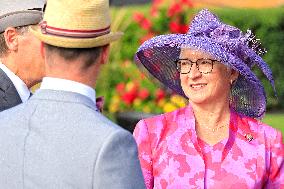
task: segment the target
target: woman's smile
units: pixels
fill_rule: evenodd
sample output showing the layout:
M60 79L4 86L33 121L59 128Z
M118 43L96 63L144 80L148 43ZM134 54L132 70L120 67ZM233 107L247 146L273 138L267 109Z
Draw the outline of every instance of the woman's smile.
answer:
M197 91L198 91L204 88L207 84L205 83L197 83L195 84L191 84L189 85L192 90Z

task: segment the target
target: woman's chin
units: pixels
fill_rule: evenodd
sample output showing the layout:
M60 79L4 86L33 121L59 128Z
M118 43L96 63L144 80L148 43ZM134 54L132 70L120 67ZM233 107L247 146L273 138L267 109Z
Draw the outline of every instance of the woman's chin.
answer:
M199 96L191 95L193 96L189 96L189 102L191 103L203 105L201 104L208 104L209 100L208 97L204 96Z

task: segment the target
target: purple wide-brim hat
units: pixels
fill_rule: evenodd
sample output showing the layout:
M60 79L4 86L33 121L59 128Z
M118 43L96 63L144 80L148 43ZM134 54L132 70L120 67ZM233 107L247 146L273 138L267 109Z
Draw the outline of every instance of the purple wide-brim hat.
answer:
M180 75L176 67L175 61L179 58L181 48L195 48L209 53L217 58L223 64L239 72L239 76L237 80L232 86L230 98L230 105L235 111L250 117L257 118L262 118L266 109L266 96L265 91L260 81L252 71L252 67L257 65L269 80L275 91L274 82L271 70L268 66L258 54L261 49L256 46L256 41L249 30L244 35L238 28L222 23L217 16L206 9L199 12L194 18L190 25L189 33L185 34L177 34L161 35L153 38L143 43L139 48L135 56L135 60L138 66L142 65L156 78L166 86L182 96L186 97L182 89L180 82ZM254 45L250 48L251 41Z

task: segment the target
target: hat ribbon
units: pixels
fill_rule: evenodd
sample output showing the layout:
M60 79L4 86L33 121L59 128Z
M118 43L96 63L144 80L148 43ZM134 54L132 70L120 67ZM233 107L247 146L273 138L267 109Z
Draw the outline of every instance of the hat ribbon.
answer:
M44 34L48 34L57 36L62 37L81 38L93 38L104 35L110 33L110 26L107 27L102 29L94 30L73 30L58 28L47 25L47 23L46 21L42 21L40 24L41 32Z

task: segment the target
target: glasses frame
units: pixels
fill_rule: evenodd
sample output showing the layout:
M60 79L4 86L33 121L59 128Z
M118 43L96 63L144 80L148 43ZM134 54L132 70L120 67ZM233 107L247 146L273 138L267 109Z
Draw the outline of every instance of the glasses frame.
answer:
M192 68L193 64L196 64L196 66L199 72L203 74L208 74L212 72L213 70L213 65L215 62L219 62L218 60L212 59L206 59L202 58L195 61L196 62L189 60L191 59L185 58L183 59L177 59L176 62L175 60L176 68L180 74L186 74L190 73L190 72ZM209 60L211 61L210 65L211 63L211 70L208 72L202 72L199 70L199 66L198 62L202 61L200 60ZM180 70L178 65L181 60L189 61L191 64L191 65L188 72L186 73L181 73L181 70Z

